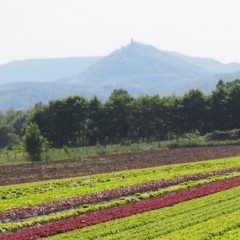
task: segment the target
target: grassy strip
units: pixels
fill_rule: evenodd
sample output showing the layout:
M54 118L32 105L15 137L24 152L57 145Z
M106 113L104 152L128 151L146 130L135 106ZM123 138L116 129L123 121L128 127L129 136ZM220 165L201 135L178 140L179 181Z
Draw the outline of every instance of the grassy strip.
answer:
M78 147L74 148L66 147L58 149L53 148L43 153L42 159L45 161L63 160L64 159L73 158L81 160L88 159L86 158L107 154L123 153L141 151L154 150L165 149L172 146L173 143L178 142L174 140L175 141L167 141L147 143L135 143L128 145L130 146L117 144L115 145L100 146L84 147ZM24 163L29 163L27 158L27 154L24 149L18 150L10 150L4 149L0 151L0 166L23 164ZM206 145L222 145L235 144L229 141L230 142L220 142L217 144L213 142L210 144L206 141Z
M229 190L178 204L178 205L140 214L125 218L119 219L74 231L49 237L48 239L56 240L69 239L73 240L76 239L82 240L93 239L104 239L108 240L121 239L127 240L128 239L166 239L186 239L197 240L210 239L214 236L219 236L233 228L240 225L240 218L239 220L240 208L239 202L240 196L240 187ZM225 239L220 237L215 239ZM239 229L235 232L239 233ZM231 238L235 240L239 238Z
M82 160L95 156L99 156L105 154L125 153L132 152L165 149L172 148L195 147L216 146L235 145L239 144L239 140L215 141L205 141L202 139L178 139L174 140L169 140L149 143L145 142L141 143L135 143L128 145L119 145L121 144L114 145L100 146L84 147L72 148L66 147L58 149L53 148L43 153L42 157L43 161L48 161L61 160L71 158ZM0 150L0 166L13 165L29 163L27 155L23 148L18 149L8 150L6 149Z
M22 206L25 207L53 201L85 194L95 193L109 189L117 188L161 179L170 179L181 176L203 172L210 172L210 171L239 166L240 157L214 160L180 164L135 170L125 171L81 177L69 179L56 180L33 183L5 186L0 187L0 211Z
M2 223L0 225L0 233L3 233L7 231L11 231L16 230L20 228L33 226L33 225L46 223L57 220L68 218L93 211L97 211L126 204L131 203L138 201L142 199L147 199L151 197L158 197L168 193L170 193L178 191L185 190L191 187L195 187L214 182L229 179L240 176L240 172L236 173L232 173L225 176L219 176L209 177L208 179L204 179L195 181L190 181L182 183L178 185L160 189L155 191L150 191L146 193L141 193L133 195L126 197L119 198L119 199L101 203L99 204L90 204L92 205L85 204L78 208L62 212L59 212L45 216L40 216L24 220L18 222Z

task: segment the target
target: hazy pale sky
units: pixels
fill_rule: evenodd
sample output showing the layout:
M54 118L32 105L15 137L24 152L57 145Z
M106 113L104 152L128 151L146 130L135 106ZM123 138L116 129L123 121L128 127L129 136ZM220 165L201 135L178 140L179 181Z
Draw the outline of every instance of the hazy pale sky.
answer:
M0 64L19 59L55 57L90 56L106 55L118 48L129 43L131 38L139 42L153 45L160 49L180 52L192 56L199 56L210 57L225 62L240 62L240 0L235 0L0 0Z

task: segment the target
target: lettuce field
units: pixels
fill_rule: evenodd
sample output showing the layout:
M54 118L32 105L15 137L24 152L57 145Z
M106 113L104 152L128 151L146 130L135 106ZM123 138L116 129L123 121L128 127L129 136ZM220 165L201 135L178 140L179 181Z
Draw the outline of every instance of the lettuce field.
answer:
M31 239L151 239L239 239L240 233L240 222L239 218L240 210L240 146L223 146L221 147L188 148L165 150L103 156L85 160L78 163L83 168L77 175L76 168L71 177L71 171L77 160L65 160L53 162L39 163L39 169L54 169L59 164L65 167L63 174L59 171L59 180L56 176L56 171L46 170L46 177L38 179L36 171L38 164L11 165L12 173L9 166L0 167L0 171L5 173L1 175L0 198L0 239L26 240ZM92 166L96 163L94 170L90 171L88 166ZM32 169L32 177L30 177L30 169ZM105 167L96 168L102 164ZM26 168L26 175L23 174Z

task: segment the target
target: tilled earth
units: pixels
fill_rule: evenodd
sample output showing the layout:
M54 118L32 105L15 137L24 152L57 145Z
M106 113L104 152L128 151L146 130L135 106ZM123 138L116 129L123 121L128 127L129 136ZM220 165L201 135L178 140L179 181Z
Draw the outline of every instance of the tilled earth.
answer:
M29 182L70 177L81 176L92 174L111 172L131 169L135 169L179 163L191 162L236 156L240 156L240 146L235 145L233 146L196 147L159 150L154 150L141 152L104 155L90 158L86 160L81 160L71 159L47 162L41 162L0 167L0 185L5 185Z

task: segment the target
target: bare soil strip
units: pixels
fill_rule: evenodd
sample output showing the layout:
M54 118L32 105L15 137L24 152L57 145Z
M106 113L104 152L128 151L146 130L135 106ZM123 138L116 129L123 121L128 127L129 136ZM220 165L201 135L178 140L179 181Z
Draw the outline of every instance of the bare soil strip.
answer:
M41 162L0 167L0 185L5 185L22 183L46 180L89 175L89 173L94 174L111 172L125 170L136 169L180 163L193 162L214 159L231 157L236 156L240 156L240 146L236 145L229 146L199 147L156 150L140 152L105 155L98 156L84 160L71 159L47 162Z

